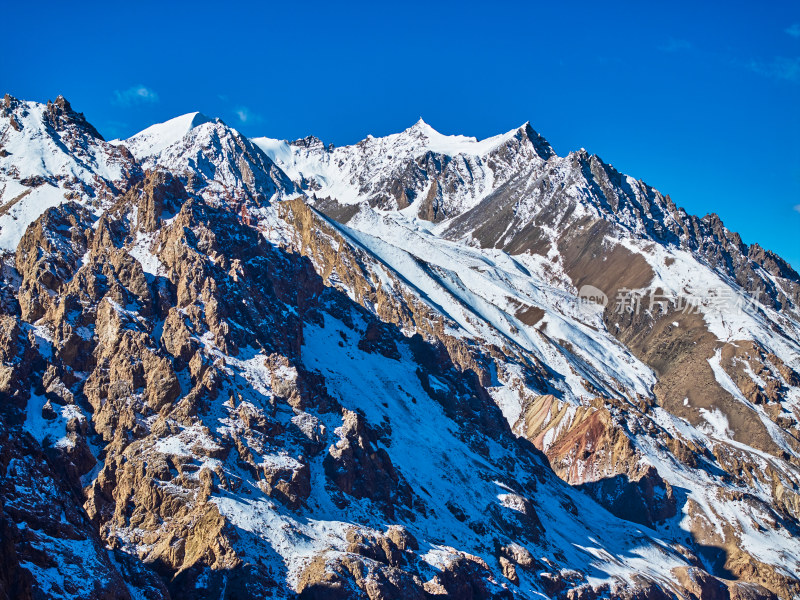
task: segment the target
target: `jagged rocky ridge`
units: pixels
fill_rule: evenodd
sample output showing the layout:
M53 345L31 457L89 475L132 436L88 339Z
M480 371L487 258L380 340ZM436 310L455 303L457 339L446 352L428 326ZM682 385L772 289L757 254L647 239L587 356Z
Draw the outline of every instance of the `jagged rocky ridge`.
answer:
M5 97L0 118L0 241L5 252L2 275L2 432L2 564L0 590L6 597L167 598L253 597L364 598L790 598L798 595L798 427L800 395L798 276L782 259L728 232L716 217L690 217L662 195L581 151L562 158L528 125L487 141L440 135L421 122L403 133L336 149L312 138L290 143L263 138L248 140L223 123L195 113L157 125L128 140L107 142L62 97L45 106ZM618 311L614 298L630 289L661 299L637 311ZM600 288L610 300L606 308L578 297L585 283ZM719 300L758 292L758 301L722 312ZM684 294L701 300L685 311L669 299Z

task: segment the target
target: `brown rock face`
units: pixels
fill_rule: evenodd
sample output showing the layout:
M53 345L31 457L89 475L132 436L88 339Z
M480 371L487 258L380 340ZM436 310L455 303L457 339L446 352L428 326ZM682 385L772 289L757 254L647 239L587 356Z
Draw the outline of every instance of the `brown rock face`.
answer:
M394 468L387 452L375 444L374 435L369 432L363 417L352 411L345 411L339 441L330 447L324 462L326 475L344 494L357 498L369 498L377 502L386 512L388 517L394 517L396 509L412 507L413 497L410 487L400 477Z
M53 296L60 292L65 282L70 280L79 266L79 261L87 252L93 219L89 211L75 203L66 203L57 207L48 209L41 218L28 228L17 249L15 263L23 279L19 292L19 298L22 319L29 321L35 321L44 316L48 309L54 308ZM54 234L64 229L70 231L68 236Z
M440 590L444 591L445 597L454 598L467 598L477 600L497 600L514 598L512 592L507 589L502 589L488 581L488 566L480 559L474 556L464 554L456 557L448 563L441 573L437 574L432 581L426 582L425 589L435 593Z
M41 449L38 443L26 433L21 435L0 419L0 445L3 450L0 459L0 527L3 533L0 551L3 555L0 577L0 590L9 598L68 597L95 600L128 599L131 592L107 552L96 531L86 519L70 488L65 485L58 468L59 457ZM160 583L149 587L151 598L169 598ZM158 581L143 568L139 568L146 582ZM55 584L47 572L58 572ZM21 523L27 524L22 530L17 525Z
M373 560L365 560L351 554L316 557L302 573L298 587L299 597L305 600L365 599L374 600L392 600L400 598L408 598L412 600L421 600L428 598L419 579L403 571Z
M46 213L29 231L18 251L21 278L28 295L25 318L38 318L52 335L52 354L45 374L40 359L18 359L34 352L15 317L4 318L5 387L23 407L29 396L18 383L33 370L47 394L41 418L58 423L63 410L79 414L64 430L71 444L52 453L97 545L109 545L118 557L109 567L112 585L122 582L155 598L175 594L187 580L203 579L198 596L229 588L257 594L278 585L270 568L246 564L235 548L239 534L215 504L220 495L241 493L245 484L293 511L303 511L315 484L308 454L319 457L319 475L327 479L334 500L369 500L390 517L411 512L416 498L381 445L388 430L373 427L358 413L341 408L326 392L323 377L305 370L301 362L302 329L300 318L274 319L288 304L309 323L321 322L320 308L351 320L353 307L341 296L327 291L306 263L267 247L252 229L242 225L237 217L189 197L168 175L149 174L114 205L115 219L103 214L98 221L69 203ZM418 542L404 527L394 525L382 536L351 535L346 554L327 565L340 575L335 582L316 581L312 564L297 589L306 595L338 589L361 590L369 597L424 597L423 581L416 573ZM399 334L359 309L365 328L357 349L399 361ZM208 350L208 339L231 360L249 361L264 372L269 397L254 384L231 378L225 361ZM428 383L428 368L444 379L456 376L451 364L418 338L412 352L425 357L419 376ZM160 275L146 274L130 253L140 234L155 234L146 247L161 265ZM228 415L224 433L213 431L204 423L222 404ZM488 399L472 378L457 385L460 394ZM327 434L326 414L341 419L338 441ZM455 413L464 409L443 396L438 400ZM461 585L460 575L450 575L446 585ZM169 227L161 220L166 212L175 213ZM238 575L220 580L219 574L231 570Z
M559 402L552 396L541 396L530 399L526 404L517 427L540 449L547 455L554 470L565 480L580 487L618 517L649 526L676 515L676 503L671 486L660 477L654 467L641 465L641 456L635 449L623 426L615 420L601 399L596 400L593 406L575 408Z
M143 182L134 187L128 194L138 198L137 226L138 230L147 233L156 232L159 228L163 217L177 212L182 204L188 197L185 190L178 179L168 172L164 171L146 172Z
M679 581L684 588L686 593L699 600L729 600L731 596L728 586L723 582L716 578L711 576L699 569L690 567L688 568L680 568L676 572Z

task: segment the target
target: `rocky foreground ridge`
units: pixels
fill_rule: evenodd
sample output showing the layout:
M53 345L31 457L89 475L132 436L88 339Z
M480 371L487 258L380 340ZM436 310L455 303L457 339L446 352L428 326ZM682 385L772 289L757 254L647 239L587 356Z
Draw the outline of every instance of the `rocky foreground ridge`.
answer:
M243 136L222 122L194 113L154 126L127 140L107 141L61 97L44 105L5 96L0 107L0 578L0 598L343 598L784 599L800 596L800 277L783 259L727 230L717 217L694 218L654 189L581 150L561 158L529 124L487 140L441 135L422 121L395 135L337 149L311 137L293 142Z

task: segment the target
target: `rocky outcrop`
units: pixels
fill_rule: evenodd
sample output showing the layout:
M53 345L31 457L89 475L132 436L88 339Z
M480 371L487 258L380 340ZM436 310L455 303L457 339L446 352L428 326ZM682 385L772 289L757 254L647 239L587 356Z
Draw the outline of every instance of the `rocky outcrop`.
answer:
M48 124L56 131L63 131L67 130L69 125L75 126L87 132L99 140L103 140L103 138L97 130L87 121L82 113L75 112L68 101L63 96L59 95L54 101L48 101L46 107L46 119Z
M344 494L357 498L369 498L383 507L389 517L394 517L396 508L411 508L413 501L413 495L407 483L401 479L392 464L388 454L384 449L376 446L376 441L368 430L363 417L353 411L345 411L343 415L343 423L338 432L340 440L330 447L324 462L326 475Z
M9 598L66 597L95 600L128 599L135 593L145 593L149 599L169 599L165 588L158 578L142 565L135 566L137 578L127 578L121 574L112 553L107 551L96 530L86 518L69 480L61 471L62 460L56 439L44 447L29 434L9 425L5 415L0 422L0 481L0 527L3 531L2 542L3 567L0 571L0 593ZM37 415L28 415L29 420L37 419Z
M658 473L652 465L647 465L642 456L635 448L625 425L614 418L608 406L613 401L597 399L588 406L575 406L557 401L553 396L530 397L515 428L546 454L553 468L564 480L581 487L616 516L648 526L664 521L676 514L676 501L671 487Z
M305 600L350 599L388 600L398 598L408 598L412 600L422 600L427 597L421 581L404 571L371 559L345 554L341 554L328 557L324 555L316 557L302 573L298 587L299 597Z
M89 238L94 219L88 210L76 203L70 202L47 210L41 218L37 220L33 226L28 228L17 249L15 260L16 267L23 279L18 295L22 318L27 321L35 321L44 316L48 309L54 308L54 296L60 293L64 284L69 281L80 266L80 262L88 250ZM60 233L64 230L70 231L69 237Z

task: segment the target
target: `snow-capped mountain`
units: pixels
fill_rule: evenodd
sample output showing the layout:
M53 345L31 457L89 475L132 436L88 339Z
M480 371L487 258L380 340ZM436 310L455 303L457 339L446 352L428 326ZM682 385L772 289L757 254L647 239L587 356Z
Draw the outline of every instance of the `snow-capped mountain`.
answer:
M150 127L124 142L114 141L121 147L127 147L146 169L160 166L182 176L191 190L202 191L204 195L214 194L218 201L234 204L247 201L259 206L279 196L295 193L294 186L284 173L252 142L217 119L211 119L199 113L191 113Z
M421 120L407 130L384 138L369 137L356 145L339 148L324 145L313 137L291 143L267 138L257 138L252 141L263 150L309 195L316 199L332 199L349 206L363 201L378 209L409 209L410 213L437 222L456 215L475 206L478 201L508 180L522 164L540 163L554 154L549 144L527 124L516 130L481 141L463 136L444 136Z
M7 253L14 251L28 224L48 208L62 203L66 195L89 206L100 207L104 199L110 198L127 188L133 179L141 176L141 168L126 149L108 144L81 114L74 112L68 102L62 97L47 105L20 101L6 94L0 108L0 118L4 119L0 155L0 200L2 207L0 214L0 248Z
M785 261L756 245L748 247L713 215L698 220L657 191L580 150L561 158L529 124L485 140L440 134L422 121L398 134L337 148L313 138L289 142L265 138L248 139L223 123L195 112L149 128L129 139L106 142L62 97L44 106L6 96L0 122L0 238L4 255L0 317L3 565L0 588L7 597L166 598L792 598L800 594L800 278Z

